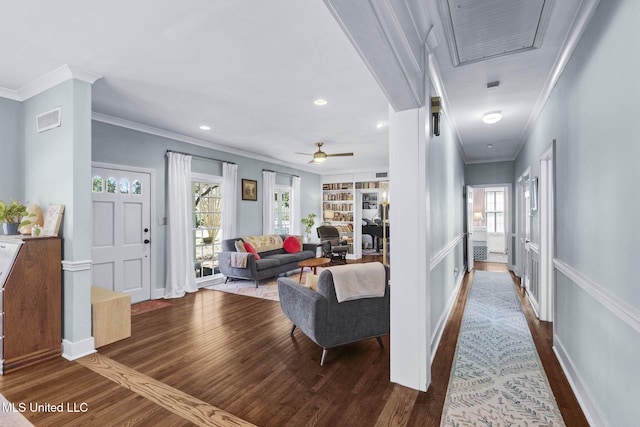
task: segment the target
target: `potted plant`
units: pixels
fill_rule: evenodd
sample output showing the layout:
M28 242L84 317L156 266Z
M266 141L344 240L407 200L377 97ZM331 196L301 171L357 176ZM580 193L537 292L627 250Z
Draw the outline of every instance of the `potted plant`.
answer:
M0 201L0 219L3 223L3 231L5 235L12 235L19 234L18 229L23 226L31 223L31 221L27 219L22 218L32 216L27 211L25 206L15 200L11 200L8 204L1 200Z
M310 240L310 236L311 230L315 223L315 219L316 215L315 213L311 213L305 218L301 219L301 222L304 224L305 228L306 241L309 242Z

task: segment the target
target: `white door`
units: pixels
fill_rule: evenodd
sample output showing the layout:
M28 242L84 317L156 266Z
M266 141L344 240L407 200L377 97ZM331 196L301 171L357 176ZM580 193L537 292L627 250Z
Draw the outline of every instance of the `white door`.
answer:
M531 247L530 249L531 235L531 221L530 188L530 178L528 173L521 177L519 181L519 192L520 196L519 207L519 253L522 254L519 258L519 271L522 283L521 284L525 289L529 289L530 285Z
M474 259L473 236L473 189L471 186L467 186L467 266L469 272L473 270L474 266Z
M150 239L150 181L150 174L123 170L94 167L92 171L93 181L92 195L93 217L93 236L92 257L93 285L107 289L129 294L133 303L150 299L151 244Z

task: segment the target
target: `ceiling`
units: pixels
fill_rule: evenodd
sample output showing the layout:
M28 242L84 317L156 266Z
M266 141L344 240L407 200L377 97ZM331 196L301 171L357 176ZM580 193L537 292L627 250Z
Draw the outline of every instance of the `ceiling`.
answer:
M0 44L0 96L18 98L30 84L64 65L96 73L102 77L93 84L93 116L104 121L156 129L179 135L203 145L230 150L321 174L362 171L384 171L388 169L388 102L380 88L322 0L180 0L152 0L89 2L81 0L4 2L0 39L12 42ZM477 0L437 0L441 16L434 20L442 41L434 50L446 95L445 109L453 119L467 163L515 158L529 125L566 37L581 0L531 1L525 17L518 17L519 8L504 8L513 0L486 0L492 13L469 10ZM312 158L295 152L314 153L316 141L323 141L325 153L354 152L354 157L332 157L321 165L307 163ZM515 32L533 45L509 55L498 52ZM495 125L486 125L479 120L483 112L501 110L505 118ZM487 54L474 44L474 34L488 34L484 42L493 51ZM538 38L539 25L530 21L540 18L544 5L550 18ZM486 89L487 81L500 81L498 88ZM328 100L324 107L313 104L317 98ZM480 55L469 60L465 52L469 51ZM211 130L200 130L200 125L209 125ZM465 64L454 67L454 60Z

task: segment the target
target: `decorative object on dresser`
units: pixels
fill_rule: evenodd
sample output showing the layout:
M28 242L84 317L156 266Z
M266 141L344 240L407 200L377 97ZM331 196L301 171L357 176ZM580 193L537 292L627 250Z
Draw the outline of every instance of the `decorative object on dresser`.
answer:
M1 317L3 334L1 346L2 375L61 355L61 239L57 237L47 237L33 238L28 236L5 237L0 239L0 282L3 313Z
M44 236L57 236L62 219L64 211L64 205L49 205L47 209L46 215L44 219L44 223L41 234Z
M0 199L0 220L2 221L3 229L3 233L6 235L14 235L19 234L18 229L31 223L30 219L23 219L31 216L24 205L15 200L11 200L8 204Z

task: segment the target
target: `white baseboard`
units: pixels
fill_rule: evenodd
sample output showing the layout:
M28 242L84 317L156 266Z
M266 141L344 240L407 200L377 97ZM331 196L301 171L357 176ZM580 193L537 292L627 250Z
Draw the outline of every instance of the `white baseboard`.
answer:
M608 427L609 425L601 415L591 396L586 388L571 359L558 336L554 334L553 341L553 350L562 368L585 416L588 422L592 426L599 426Z
M89 338L78 342L73 342L63 339L62 344L62 357L68 360L72 361L96 352L94 342L94 337Z
M444 328L453 308L454 304L457 299L466 271L467 270L462 270L458 275L456 282L456 286L450 297L446 308L440 317L432 336L431 345L431 358L430 362L432 364L444 330Z

